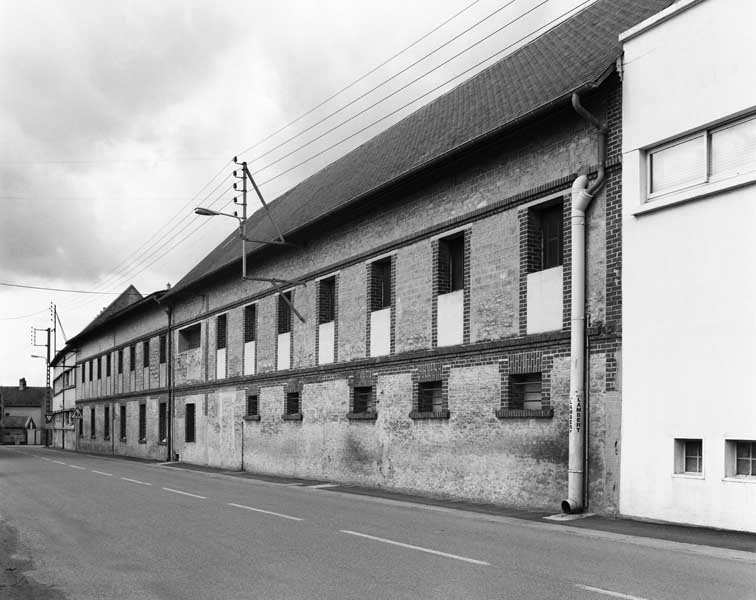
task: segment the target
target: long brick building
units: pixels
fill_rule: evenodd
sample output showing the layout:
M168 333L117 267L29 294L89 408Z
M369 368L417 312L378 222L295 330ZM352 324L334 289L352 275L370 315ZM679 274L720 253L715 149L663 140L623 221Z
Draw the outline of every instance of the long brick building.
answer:
M158 458L266 473L327 479L521 506L557 507L567 493L570 416L570 306L572 295L571 187L579 172L606 177L586 212L586 359L584 404L577 407L586 416L586 502L592 511L617 512L621 398L617 380L621 343L621 83L615 67L620 50L618 34L670 4L663 0L600 0L292 188L270 204L272 220L261 210L245 222L248 239L275 240L278 227L293 246L248 243L247 280L241 279L241 244L235 231L170 290L126 302L94 322L68 344L77 350L77 405L83 413L76 438L80 450ZM606 157L595 125L575 111L573 96L606 127Z

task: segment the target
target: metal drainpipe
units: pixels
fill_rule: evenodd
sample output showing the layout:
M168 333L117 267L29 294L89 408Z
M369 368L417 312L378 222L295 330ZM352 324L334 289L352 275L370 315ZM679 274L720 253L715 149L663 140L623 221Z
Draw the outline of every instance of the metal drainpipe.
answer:
M562 501L562 511L569 514L581 513L585 506L585 442L585 364L586 360L585 343L585 298L586 276L585 234L586 230L585 217L586 211L594 196L602 186L605 180L606 136L607 126L590 113L581 105L579 95L573 92L572 105L576 112L595 127L598 133L598 170L597 179L588 187L588 175L579 175L573 183L571 193L572 282L571 289L571 303L570 402L568 488L567 499Z
M172 306L169 305L166 309L168 320L168 326L166 336L166 380L168 391L168 412L166 425L168 429L167 434L167 461L171 462L174 460L173 451L173 429L174 407L173 373L172 340Z

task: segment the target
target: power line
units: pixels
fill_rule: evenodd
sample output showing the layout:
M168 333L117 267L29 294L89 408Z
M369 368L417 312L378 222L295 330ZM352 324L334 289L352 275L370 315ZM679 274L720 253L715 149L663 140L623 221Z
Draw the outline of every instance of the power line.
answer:
M17 284L5 282L0 282L1 286L41 290L63 292L69 293L90 294L117 295L119 292L107 292L84 290L77 290L47 287L27 285L23 284Z

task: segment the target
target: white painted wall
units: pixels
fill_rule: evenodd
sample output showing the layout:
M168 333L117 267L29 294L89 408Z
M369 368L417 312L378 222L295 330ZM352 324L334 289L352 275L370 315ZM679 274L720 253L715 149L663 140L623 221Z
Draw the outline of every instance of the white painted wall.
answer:
M563 322L563 267L559 266L532 273L527 275L527 334L533 334L561 330Z
M464 290L458 290L450 293L439 295L437 299L437 346L445 346L463 344L464 326Z
M216 349L216 378L221 379L225 378L227 373L227 361L226 363L227 353L226 348Z
M244 375L255 375L256 353L256 341L251 341L244 344Z
M331 321L331 322L319 324L318 353L318 364L329 364L334 362L335 357L334 353L335 345L335 322Z
M370 317L370 357L381 356L390 354L391 326L390 328L391 307L380 310L371 312Z
M725 439L756 440L756 250L756 183L669 205L652 212L636 213L644 201L644 149L756 107L756 51L751 30L756 18L756 4L748 0L706 0L702 2L682 1L666 11L672 18L636 28L637 36L625 38L623 92L623 389L620 510L625 515L756 532L756 479L725 478ZM702 438L705 469L701 478L674 475L674 438Z

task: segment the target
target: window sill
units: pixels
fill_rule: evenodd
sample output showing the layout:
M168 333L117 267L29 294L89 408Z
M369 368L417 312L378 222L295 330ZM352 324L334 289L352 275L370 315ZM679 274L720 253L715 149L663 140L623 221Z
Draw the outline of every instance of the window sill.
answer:
M244 418L245 421L259 421L261 420L261 416L259 415L245 415Z
M90 436L91 441L92 440L96 440L97 439L96 436L92 435L94 436Z
M554 414L553 408L545 408L536 410L530 409L520 409L508 408L506 409L498 409L495 413L496 417L502 419L525 418L553 418Z
M373 421L377 419L377 412L351 412L347 413L347 419L351 420L362 421Z
M740 187L756 182L756 172L751 172L712 182L697 185L652 198L648 198L645 202L638 207L632 210L630 214L637 216L696 199L702 198L728 190Z
M127 438L125 437L121 437L120 440L122 442L126 442L127 440Z
M167 440L162 440L158 442L159 447L160 446L167 446L168 444Z
M106 441L110 441L110 436L104 436L104 438L102 438Z
M145 444L147 443L146 439L141 439L137 442L140 444Z
M301 421L303 420L303 416L301 412L299 413L286 414L282 415L282 419L285 421Z
M756 484L756 476L744 476L746 475L738 476L733 475L731 476L727 476L722 478L723 482L733 483L750 484Z
M705 478L703 473L673 473L672 477L675 478L683 479L704 480Z
M445 419L450 419L450 412L447 408L443 410L435 411L418 411L414 410L409 413L409 418L417 420Z

